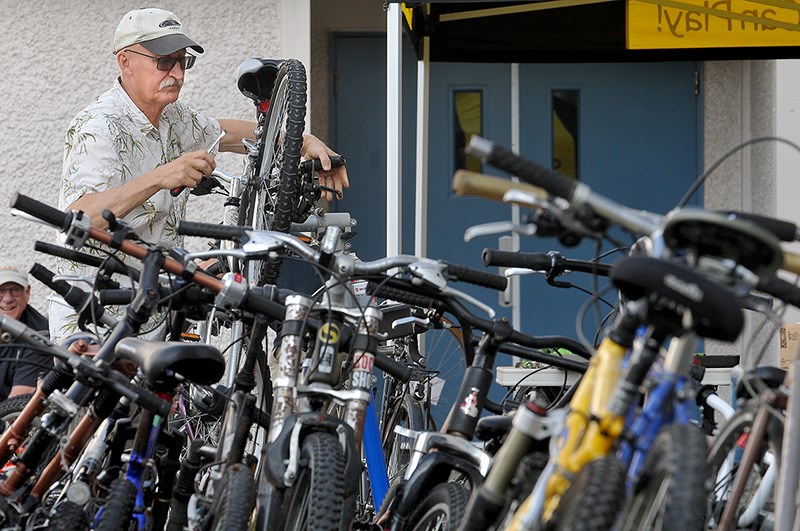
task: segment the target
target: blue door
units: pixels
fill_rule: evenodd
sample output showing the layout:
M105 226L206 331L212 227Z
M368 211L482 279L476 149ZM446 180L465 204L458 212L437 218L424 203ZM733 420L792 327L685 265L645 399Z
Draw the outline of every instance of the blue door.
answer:
M676 204L701 170L700 100L695 62L627 64L520 64L520 153L575 175L594 189L626 205L664 213ZM450 181L459 161L459 101L464 95L471 97L470 112L477 115L481 135L509 146L511 137L511 66L504 64L432 63L430 70L430 129L428 211L428 256L480 267L480 251L485 247L497 247L496 237L480 237L467 244L463 240L464 229L474 224L510 219L510 207L482 200L453 196ZM358 254L367 260L385 255L385 37L381 35L342 35L335 38L332 53L337 90L333 98L333 146L347 157L352 186L337 208L351 212L358 220L358 236L352 241ZM558 289L548 285L541 276L529 276L521 279L522 328L530 333L576 335L576 318L588 296L577 289ZM412 50L404 48L404 81L403 252L413 251L414 151L416 68ZM521 249L528 251L558 250L568 257L589 259L595 254L594 246L587 242L569 249L554 239L522 238ZM606 310L592 307L583 329L588 335L598 327L597 317ZM465 290L497 307L497 297L484 289ZM564 157L560 147L566 135L571 138L573 157ZM589 280L573 274L568 280L589 290ZM507 309L497 308L500 315L508 315ZM486 173L499 173L484 166Z
M520 65L520 152L528 157L572 175L604 195L631 207L665 213L675 206L701 170L700 108L696 85L696 62L666 63ZM556 333L574 335L579 328L591 341L610 308L601 302L584 308L588 296L577 289L552 288L541 276L527 276L521 280L521 311L523 328L537 334ZM527 251L558 250L567 257L589 259L596 253L593 243L585 242L574 248L566 248L553 238L522 238L521 249ZM575 274L563 279L590 291L593 283L584 275ZM621 256L616 252L604 260L611 263ZM603 251L615 246L607 242ZM692 204L700 204L700 199L695 197ZM622 241L630 244L629 236Z

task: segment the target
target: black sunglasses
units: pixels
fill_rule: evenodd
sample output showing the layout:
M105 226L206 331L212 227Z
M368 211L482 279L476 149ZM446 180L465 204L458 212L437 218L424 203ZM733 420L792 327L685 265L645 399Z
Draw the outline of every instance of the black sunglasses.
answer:
M186 54L185 56L179 57L168 56L158 57L146 54L133 50L128 49L124 51L133 53L156 60L156 68L161 71L169 71L173 69L176 63L180 63L181 69L185 71L189 69L194 65L196 57L190 54Z

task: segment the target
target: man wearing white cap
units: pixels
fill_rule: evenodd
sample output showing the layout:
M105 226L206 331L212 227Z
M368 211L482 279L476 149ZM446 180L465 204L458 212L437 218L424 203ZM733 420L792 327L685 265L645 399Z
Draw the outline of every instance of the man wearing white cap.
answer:
M227 133L218 147L222 151L245 153L241 138L252 137L256 122L229 119L217 120L178 101L186 70L192 67L203 48L187 36L180 21L174 13L154 8L143 8L128 12L119 23L113 41L113 49L119 69L119 76L113 86L74 118L67 132L59 207L66 210L81 210L89 215L95 225L102 227L107 223L100 216L106 208L122 219L145 241L170 247L183 245L175 229L183 217L190 190L215 168L214 152L207 151L222 129ZM305 135L301 154L306 157L320 159L325 170L319 173L321 184L340 191L349 185L345 167L330 169L330 156L336 154L313 135ZM50 319L54 341L75 330L77 315L62 305L50 302ZM79 273L81 269L61 264L60 272ZM174 198L169 191L182 187L187 188Z
M44 375L53 365L52 357L22 346L0 346L0 400L34 392L40 375ZM0 264L0 314L10 317L41 333L47 334L48 320L28 304L30 297L30 288L27 276L14 266Z

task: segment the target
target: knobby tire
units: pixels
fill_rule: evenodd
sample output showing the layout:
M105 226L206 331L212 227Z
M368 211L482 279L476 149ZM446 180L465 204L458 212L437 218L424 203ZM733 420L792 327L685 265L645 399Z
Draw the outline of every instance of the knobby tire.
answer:
M349 529L353 508L346 507L345 498L345 455L337 437L327 433L312 433L305 438L302 445L300 464L297 477L293 485L284 494L282 513L286 517L283 529L297 531L312 529L320 531L344 531Z
M621 524L618 528L629 530L648 529L678 531L703 530L705 523L705 508L700 501L708 498L709 468L706 459L708 450L705 435L698 427L687 424L673 424L667 426L659 433L646 457L640 476L635 485L633 495L626 505Z

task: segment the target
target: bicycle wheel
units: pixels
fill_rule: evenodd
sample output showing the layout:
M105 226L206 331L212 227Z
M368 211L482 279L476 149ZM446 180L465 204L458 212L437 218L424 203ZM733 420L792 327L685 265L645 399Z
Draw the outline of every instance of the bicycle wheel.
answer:
M697 427L686 424L670 424L659 433L646 457L640 476L635 484L632 497L627 502L618 529L631 530L645 529L685 531L704 529L705 511L699 500L707 499L709 470L705 457L708 451L705 435Z
M125 478L120 478L113 481L99 520L95 529L98 531L116 531L130 528L133 512L135 505L137 490L136 486Z
M300 152L302 147L306 108L306 72L301 62L290 58L282 63L277 75L266 120L261 129L257 167L253 172L254 182L249 184L243 196L240 211L240 225L252 226L255 230L270 230L288 232L294 217L294 212L298 201ZM265 262L252 260L248 267L248 278L260 285L276 282L280 261L268 260Z
M441 531L457 529L464 516L469 496L469 491L465 486L455 483L442 483L435 486L428 495L424 497L410 517L405 528L416 531Z
M224 382L210 386L184 385L179 387L176 412L170 419L170 427L187 435L189 440L200 439L215 447L219 442L219 436L227 402L230 398L230 390ZM252 392L256 397L257 408L246 451L256 456L260 455L260 448L265 444L272 404L272 385L266 355L263 346L257 351L254 371L255 387ZM240 368L244 362L250 337L247 326L235 335L230 319L219 315L207 324L215 333L210 336L209 342L220 349L226 357L226 363L236 363L235 368Z
M47 528L51 531L83 531L89 528L89 522L84 512L83 507L67 500L57 505L53 515L48 519Z
M389 484L393 484L397 478L402 478L406 470L411 457L413 441L407 437L399 435L394 431L395 427L401 427L416 431L420 431L424 429L423 413L418 400L404 393L401 397L396 398L385 424L382 428L381 438L387 465Z
M583 531L598 531L612 528L624 501L626 467L616 455L609 455L591 462L582 468L559 502L553 518L545 529Z
M33 396L33 394L28 394L20 395L0 401L0 421L5 423L4 428L6 427L15 420Z
M220 491L214 495L218 502L218 506L212 510L213 520L207 529L223 531L230 530L247 529L255 506L255 493L256 489L254 477L247 468L240 464L236 464L225 469Z
M749 471L740 470L739 460L750 435L754 419L760 405L757 400L749 400L740 406L734 415L721 427L708 452L708 461L713 487L708 497L706 517L707 528L716 528L724 510L736 476L741 473L748 473L746 487L735 513L734 527L745 529L760 529L774 517L774 483L778 467L778 459L783 433L783 423L775 417L771 417L766 440L761 442L763 450Z
M419 336L423 341L424 346L423 353L425 361L425 368L430 374L429 392L423 402L423 407L428 406L427 417L430 423L428 429L434 431L441 427L446 419L453 404L464 397L457 396L467 366L461 329L446 318L442 318L443 327L430 329Z
M343 531L349 529L353 508L345 507L345 456L337 438L329 433L312 433L306 437L302 446L298 476L293 485L285 492L281 511L285 518L283 529L297 531L311 529L318 530Z
M0 401L0 422L3 422L0 426L3 432L10 426L19 415L30 400L33 394L26 394ZM0 465L0 474L7 475L14 466L11 461ZM23 448L19 448L15 454L18 455L22 452Z

